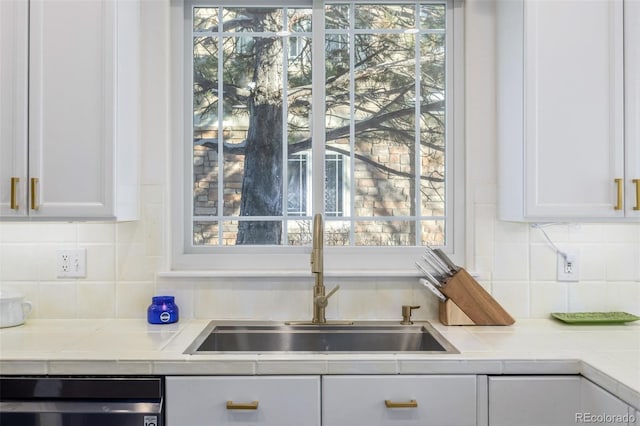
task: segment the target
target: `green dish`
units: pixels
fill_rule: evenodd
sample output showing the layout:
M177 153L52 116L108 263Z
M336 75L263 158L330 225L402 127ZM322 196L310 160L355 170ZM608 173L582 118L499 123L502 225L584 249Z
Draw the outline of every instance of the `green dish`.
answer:
M640 320L640 317L626 312L576 312L574 313L551 313L551 316L566 323L575 324L618 324Z

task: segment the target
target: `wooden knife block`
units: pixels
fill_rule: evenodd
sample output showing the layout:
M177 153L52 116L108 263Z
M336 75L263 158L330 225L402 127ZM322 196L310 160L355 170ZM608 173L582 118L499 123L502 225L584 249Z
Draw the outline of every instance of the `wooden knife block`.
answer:
M439 321L445 325L512 325L515 321L489 293L465 270L461 268L444 283L440 290L448 298L446 302L441 302L439 308Z

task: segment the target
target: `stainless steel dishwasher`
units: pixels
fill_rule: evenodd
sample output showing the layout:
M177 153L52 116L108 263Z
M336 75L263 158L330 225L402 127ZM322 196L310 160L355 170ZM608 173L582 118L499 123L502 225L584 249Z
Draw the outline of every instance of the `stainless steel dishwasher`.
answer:
M158 377L35 377L1 376L0 381L0 425L7 426L163 426L163 379Z

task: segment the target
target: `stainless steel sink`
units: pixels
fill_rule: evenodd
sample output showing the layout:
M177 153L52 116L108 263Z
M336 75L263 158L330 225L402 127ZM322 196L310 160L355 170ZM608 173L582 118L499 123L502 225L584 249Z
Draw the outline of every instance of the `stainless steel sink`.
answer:
M285 353L289 352L326 353L352 353L356 352L377 353L458 353L456 349L448 342L428 323L420 323L408 326L392 323L356 323L352 325L287 325L282 323L232 322L212 321L187 349L185 354L254 353Z

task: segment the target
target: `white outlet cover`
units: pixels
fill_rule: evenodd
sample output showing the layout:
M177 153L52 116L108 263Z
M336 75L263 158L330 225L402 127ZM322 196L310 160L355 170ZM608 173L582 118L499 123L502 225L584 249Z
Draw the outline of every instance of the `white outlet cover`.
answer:
M567 271L565 267L566 265L566 260L564 256L560 253L557 254L557 281L562 282L575 282L579 281L580 266L579 251L576 249L562 249L563 252L572 263L571 267L571 271Z
M57 278L86 278L86 248L81 248L79 249L65 249L57 250L56 256L57 262Z

